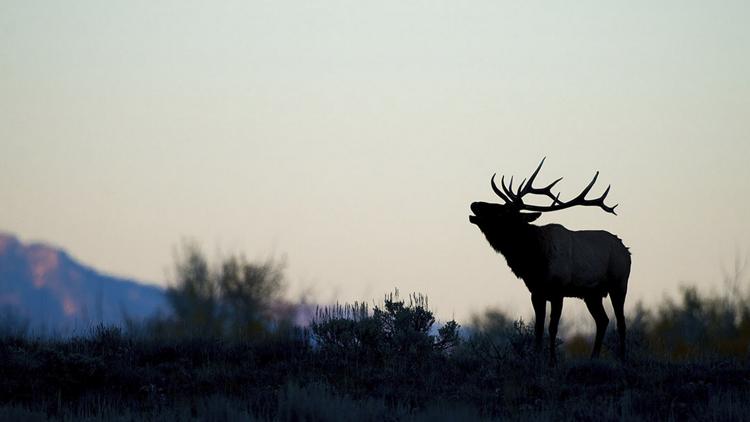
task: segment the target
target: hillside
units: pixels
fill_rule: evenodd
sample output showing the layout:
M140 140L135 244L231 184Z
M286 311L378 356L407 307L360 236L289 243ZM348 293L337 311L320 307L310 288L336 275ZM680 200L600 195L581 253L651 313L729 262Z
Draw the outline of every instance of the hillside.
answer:
M10 312L28 321L32 327L40 327L57 330L84 328L96 323L115 324L122 322L124 314L134 318L142 318L166 308L164 290L157 287L145 285L136 281L103 274L75 260L63 250L40 243L24 244L12 235L0 233L0 310L6 314Z

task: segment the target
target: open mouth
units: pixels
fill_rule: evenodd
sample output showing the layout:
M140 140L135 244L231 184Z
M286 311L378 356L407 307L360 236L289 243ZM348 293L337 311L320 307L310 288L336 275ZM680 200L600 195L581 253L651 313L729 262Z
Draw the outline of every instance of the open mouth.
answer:
M477 215L478 213L476 209L477 205L476 203L472 203L470 207L472 213L473 214L469 216L469 221L473 224L478 224L479 220L479 218Z

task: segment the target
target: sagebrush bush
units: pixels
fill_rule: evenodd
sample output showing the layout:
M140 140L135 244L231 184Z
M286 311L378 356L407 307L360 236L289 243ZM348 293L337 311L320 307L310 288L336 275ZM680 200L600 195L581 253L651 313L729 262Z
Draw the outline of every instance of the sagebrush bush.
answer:
M418 294L410 294L408 306L398 295L397 291L386 296L382 307L376 305L371 313L366 304L360 303L319 308L310 327L317 345L325 351L340 354L354 355L403 356L407 355L424 356L451 349L460 343L459 325L452 319L434 332L435 317L429 309L426 297Z

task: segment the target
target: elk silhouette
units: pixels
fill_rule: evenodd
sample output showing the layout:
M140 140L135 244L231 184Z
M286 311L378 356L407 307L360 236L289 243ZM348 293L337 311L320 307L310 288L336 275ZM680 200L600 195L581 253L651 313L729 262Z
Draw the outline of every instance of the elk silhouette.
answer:
M524 179L514 193L512 177L507 187L503 176L501 180L502 191L495 185L495 174L491 179L492 190L503 200L504 204L477 202L471 204L470 223L477 225L495 251L503 255L513 273L523 280L531 294L531 299L535 314L535 343L537 350L541 349L547 302L552 303L549 328L550 346L550 363L555 364L556 338L564 297L577 297L583 299L596 324L596 335L591 357L599 357L602 340L609 322L602 303L603 298L610 295L617 321L620 355L624 358L626 329L623 310L631 264L630 252L618 237L606 231L572 231L558 224L539 226L530 224L544 213L579 206L595 206L614 215L616 206L608 207L604 202L610 187L597 199L585 199L598 177L598 171L589 184L572 200L563 203L551 190L562 178L557 179L545 187L536 189L533 184L545 160L544 158L528 180ZM548 207L524 203L524 197L529 194L545 196L553 201Z

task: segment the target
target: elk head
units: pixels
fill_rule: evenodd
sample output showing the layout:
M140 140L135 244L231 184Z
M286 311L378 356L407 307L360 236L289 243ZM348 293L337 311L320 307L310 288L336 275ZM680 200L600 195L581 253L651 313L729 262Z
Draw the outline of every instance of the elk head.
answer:
M559 199L559 194L553 194L552 189L562 178L558 178L547 186L539 188L534 186L533 184L546 158L545 156L529 178L522 181L515 191L513 187L513 177L506 187L503 175L501 179L501 190L494 181L496 174L491 177L491 185L494 192L503 200L503 204L480 202L471 203L471 210L473 214L469 216L469 221L479 227L485 235L511 232L518 229L540 217L543 212L557 211L579 205L584 206L597 206L609 213L616 214L615 209L617 205L611 207L606 205L604 201L610 190L609 185L601 196L595 199L589 199L585 198L597 180L599 173L598 171L588 185L572 200L564 202ZM551 204L547 206L528 204L524 202L524 197L529 194L545 196L551 199Z

